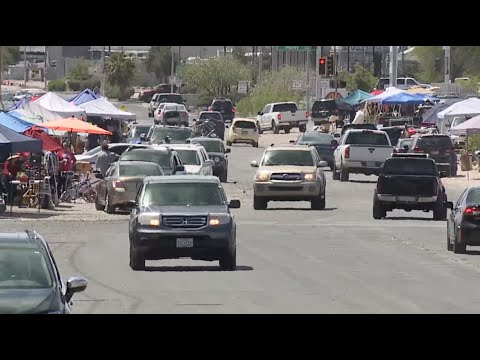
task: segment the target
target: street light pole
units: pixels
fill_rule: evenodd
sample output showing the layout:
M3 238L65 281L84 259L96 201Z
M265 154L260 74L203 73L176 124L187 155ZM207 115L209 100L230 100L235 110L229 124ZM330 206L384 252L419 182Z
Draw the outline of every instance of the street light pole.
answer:
M306 110L309 114L310 110L310 48L308 48L308 50L306 52L307 58L306 63L307 71L306 75L307 77L306 94Z
M47 75L48 61L49 61L48 56L48 46L45 46L45 60L44 77L44 87L46 92L48 89Z
M26 54L26 50L27 46L24 46L24 84L26 88L28 77L27 60Z
M444 46L443 48L445 53L444 58L444 81L447 85L450 81L450 76L451 58L451 54L450 50L451 50L450 46Z
M172 45L171 48L171 76L170 80L171 88L171 93L175 92L174 91L173 86L174 68L174 49Z

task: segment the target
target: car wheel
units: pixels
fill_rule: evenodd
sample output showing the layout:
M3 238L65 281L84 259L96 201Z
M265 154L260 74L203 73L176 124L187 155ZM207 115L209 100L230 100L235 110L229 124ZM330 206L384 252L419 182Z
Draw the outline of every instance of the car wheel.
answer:
M320 195L319 196L311 200L311 209L314 210L321 210L325 209L326 204L326 200L325 195L322 199Z
M227 172L223 172L223 173L219 175L219 180L224 183L228 182L227 181L228 175L227 177Z
M258 132L259 134L263 134L263 130L261 129L260 124L257 123Z
M385 209L377 197L377 193L375 190L374 194L373 205L373 218L376 219L381 219L385 217L387 213Z
M448 221L447 224L447 249L448 251L452 251L453 249L453 244L451 242L450 231Z
M339 177L341 182L345 182L349 181L349 174L347 170L343 168L342 167L340 171L340 175Z
M334 180L338 180L340 179L340 175L336 168L335 163L333 164L332 173L332 179Z
M258 144L259 146L258 142L254 142L252 145L254 146L252 147L258 148Z
M464 244L459 244L457 240L461 235L460 231L457 231L457 234L454 240L453 247L453 252L457 254L464 254L466 251L466 245Z
M148 115L149 118L153 117L153 113L149 112Z
M98 195L98 193L95 197L95 209L98 211L103 211L105 208L105 206L100 204L99 202Z
M228 141L226 142L227 146L231 146L232 144L232 142L230 141Z
M132 243L130 243L130 262L129 264L132 270L137 271L144 270L145 268L145 260L141 253L133 247Z
M105 201L105 212L108 214L113 214L115 212L115 208L111 203L111 201L109 196L107 193Z
M254 196L253 204L254 208L254 210L263 210L267 209L268 203L268 201L263 198L258 197Z
M458 168L457 167L451 168L450 174L451 176L452 177L457 177Z
M291 129L292 128L286 127L288 128L284 128L284 132L285 134L289 134Z
M434 206L433 211L433 219L436 220L441 221L446 220L447 216L447 209L443 206L443 202L447 200L446 196L442 195L443 196L438 197L437 201Z
M219 263L221 270L226 271L235 271L236 269L236 248L234 248L233 251L229 251L220 258Z
M279 130L281 130L276 126L275 121L272 120L272 130L274 134L279 134Z

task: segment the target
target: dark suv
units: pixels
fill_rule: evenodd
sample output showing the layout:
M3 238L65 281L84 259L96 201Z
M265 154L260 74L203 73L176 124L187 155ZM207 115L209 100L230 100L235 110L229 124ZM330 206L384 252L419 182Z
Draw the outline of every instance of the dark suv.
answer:
M455 176L457 175L457 156L454 145L451 139L448 135L434 134L427 134L423 135L416 135L409 149L415 153L427 153L436 163L438 171L446 171L448 177Z
M221 139L217 138L203 137L198 137L187 140L188 141L202 145L205 149L210 159L214 161L213 170L213 175L218 177L221 182L227 182L228 174L228 156L227 154L231 152L230 148L225 149L224 143Z
M225 122L230 121L230 122L234 119L235 115L235 110L233 102L229 99L223 98L215 98L210 106L208 110L211 111L216 111L220 112Z
M130 258L130 267L134 270L145 270L145 260L173 259L186 257L196 260L212 261L219 260L221 269L231 271L236 269L236 223L229 208L240 208L240 200L228 201L225 193L218 179L212 176L192 175L182 175L165 177L145 177L135 200L130 203L131 213L129 224Z
M0 233L0 313L5 314L69 314L72 296L76 293L84 291L87 286L87 280L80 277L70 277L64 285L53 255L46 241L36 232L24 232Z
M123 153L119 159L119 161L139 161L152 162L158 164L162 169L165 175L174 175L185 171L184 166L180 158L176 152L168 148L164 147L165 148L149 148L141 149L135 148L129 149Z

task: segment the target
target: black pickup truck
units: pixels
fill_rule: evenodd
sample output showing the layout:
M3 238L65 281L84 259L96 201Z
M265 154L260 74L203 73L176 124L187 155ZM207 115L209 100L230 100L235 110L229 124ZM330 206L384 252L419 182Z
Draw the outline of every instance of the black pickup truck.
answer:
M438 171L434 160L423 154L393 154L391 158L387 159L384 165L383 170L377 181L377 186L374 192L373 207L373 219L380 219L386 217L387 211L391 211L394 209L402 209L408 212L415 210L422 210L425 212L433 211L433 220L445 220L447 215L446 208L443 207L443 203L447 201L447 196L443 185L440 178L446 176L446 173Z

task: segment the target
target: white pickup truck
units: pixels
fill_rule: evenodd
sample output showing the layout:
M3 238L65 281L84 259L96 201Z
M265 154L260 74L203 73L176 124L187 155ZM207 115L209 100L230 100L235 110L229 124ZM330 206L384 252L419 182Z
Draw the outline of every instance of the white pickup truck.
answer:
M370 175L374 174L378 176L381 172L386 159L390 157L393 151L393 147L386 132L382 131L359 129L353 129L347 131L342 137L339 144L334 152L334 166L332 172L332 180L349 181L349 173Z
M295 102L280 102L276 103L267 104L262 111L257 114L257 126L259 129L259 133L261 133L265 130L272 130L276 135L282 128L287 135L292 128L298 127L301 132L305 132L308 119L308 112L300 110Z

